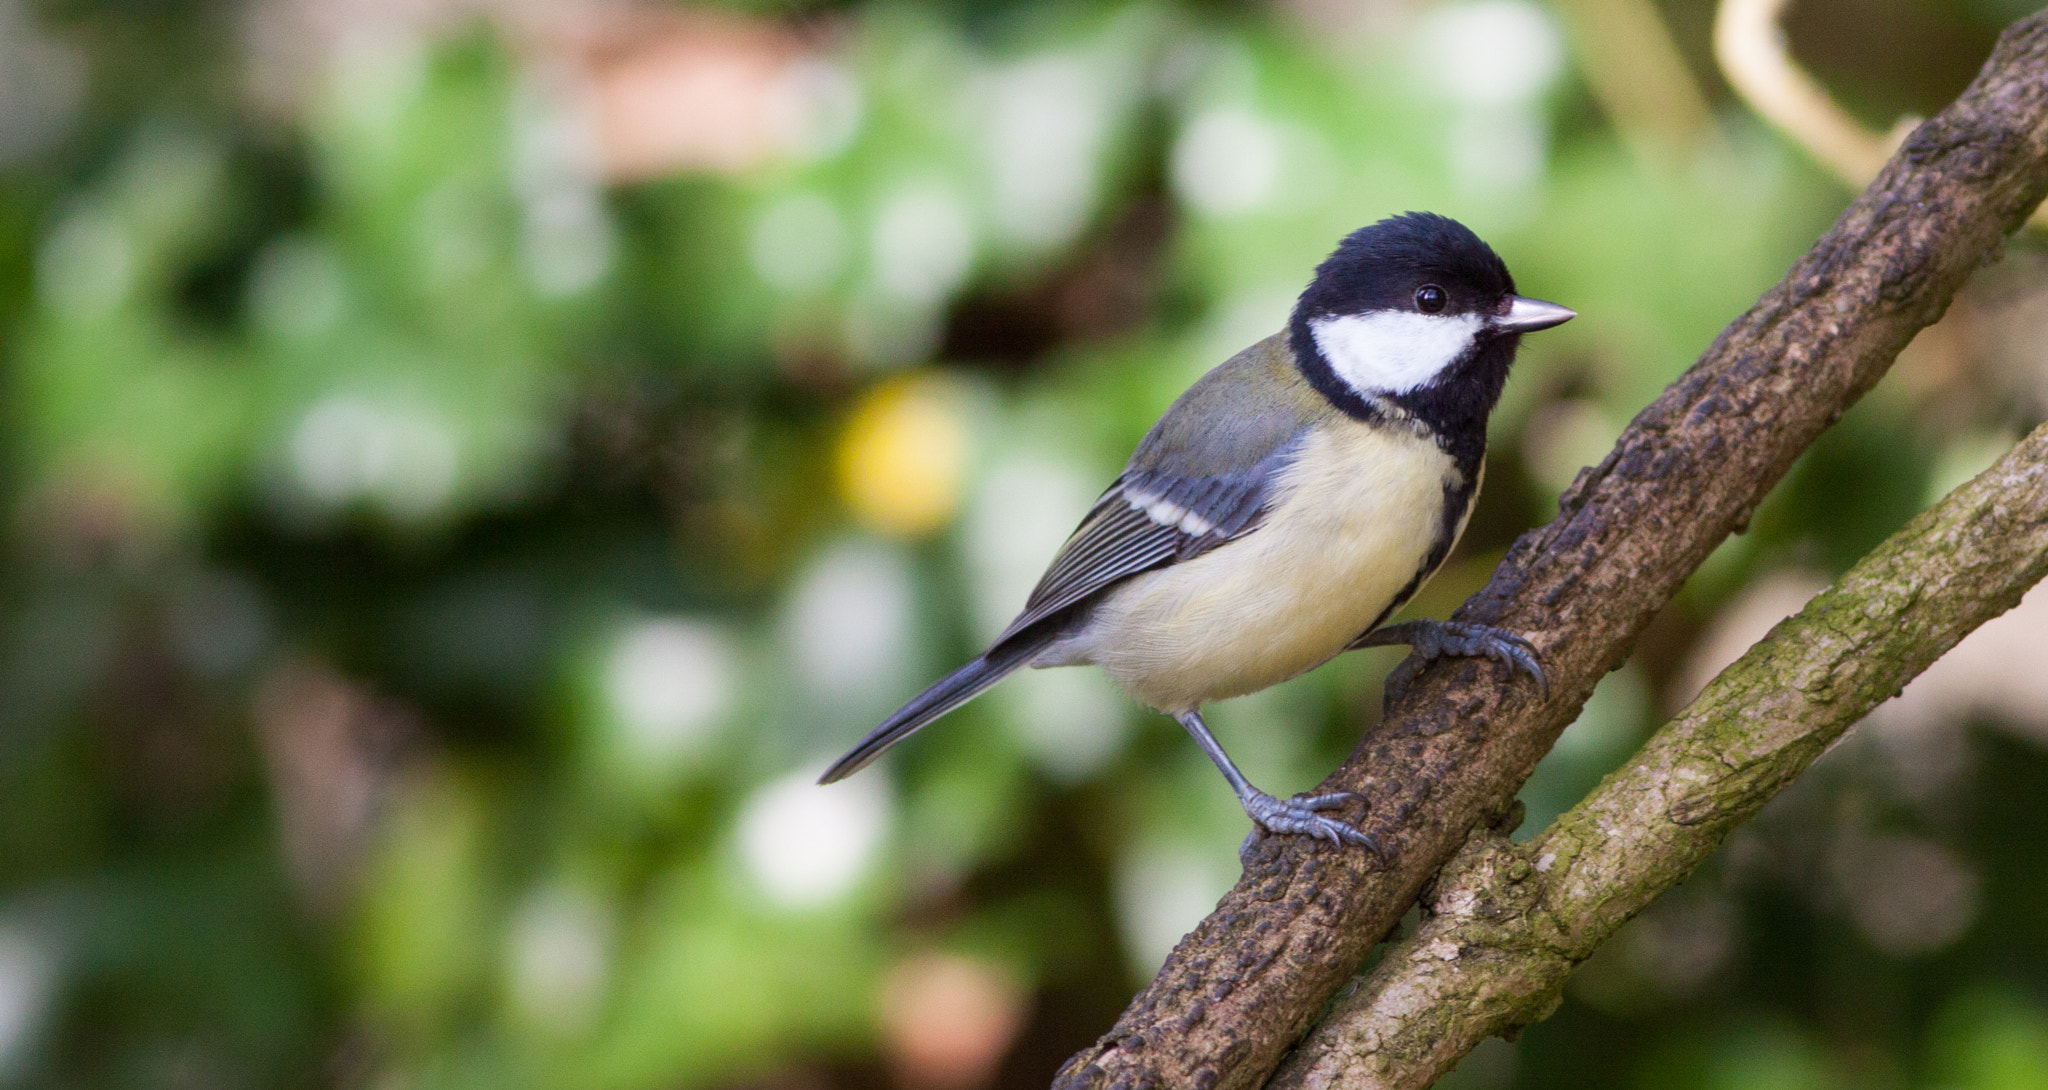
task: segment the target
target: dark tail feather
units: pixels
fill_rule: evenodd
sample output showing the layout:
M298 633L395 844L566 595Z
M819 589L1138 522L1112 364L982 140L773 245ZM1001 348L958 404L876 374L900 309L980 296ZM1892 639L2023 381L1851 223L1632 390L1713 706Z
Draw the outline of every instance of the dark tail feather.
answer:
M829 784L847 777L871 763L896 742L974 698L1007 675L1028 664L1032 657L1051 641L1051 633L1038 639L1013 638L970 662L931 686L896 712L835 763L819 778L819 784Z

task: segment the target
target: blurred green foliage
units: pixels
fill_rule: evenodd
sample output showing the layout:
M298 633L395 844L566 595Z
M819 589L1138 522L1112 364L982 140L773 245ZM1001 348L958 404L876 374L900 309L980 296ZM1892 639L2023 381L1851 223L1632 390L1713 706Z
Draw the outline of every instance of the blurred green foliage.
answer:
M1507 0L1365 4L831 4L524 10L514 5L0 3L0 361L6 418L0 677L0 1083L28 1086L1030 1086L1107 1025L1132 989L1233 878L1245 819L1194 746L1086 672L1020 676L846 785L812 787L818 766L1003 625L1054 548L1160 410L1201 371L1276 327L1314 264L1346 230L1409 207L1458 215L1495 243L1528 291L1585 315L1529 343L1496 424L1488 489L1461 550L1413 609L1444 615L1622 427L1821 232L1848 195L1728 98L1682 162L1647 162L1609 125L1573 47L1572 11ZM2040 715L2016 699L1875 723L1589 966L1558 1015L1451 1076L1468 1086L2048 1087L2048 759ZM1765 592L1839 570L2048 410L2036 337L2043 265L2027 242L1820 444L1609 679L1524 792L1531 830L1570 805L1678 703ZM1793 23L1795 44L1875 128L1958 91L2012 5L1992 0L1810 0ZM1373 718L1392 652L1369 652L1214 710L1215 730L1259 784L1309 787ZM1708 95L1705 3L1662 7ZM1910 56L1867 28L1894 18L1928 44Z

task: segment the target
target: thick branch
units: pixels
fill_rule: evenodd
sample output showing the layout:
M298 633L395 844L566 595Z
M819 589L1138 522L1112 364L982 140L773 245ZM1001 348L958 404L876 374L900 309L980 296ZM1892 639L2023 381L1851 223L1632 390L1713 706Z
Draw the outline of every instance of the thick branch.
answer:
M1959 100L1920 128L1807 256L1630 425L1613 452L1566 491L1558 519L1520 539L1491 581L1457 616L1522 632L1538 645L1551 679L1551 697L1539 702L1526 684L1506 685L1475 662L1439 662L1390 700L1389 716L1319 790L1357 790L1372 802L1360 825L1388 848L1388 861L1291 837L1267 837L1255 848L1238 885L1182 944L1109 1033L1062 1068L1059 1087L1249 1087L1258 1085L1439 867L1502 808L1604 674L1620 664L1647 622L1718 543L1740 525L1802 450L1878 379L1915 332L1939 317L1957 288L2048 193L2048 14L2009 28L1986 68Z
M2048 426L2041 427L1987 471L1908 524L1732 665L1629 763L1525 848L1481 832L1437 880L1431 920L1395 949L1331 1013L1268 1085L1283 1090L1340 1086L1365 1090L1427 1087L1485 1038L1539 1020L1554 1009L1566 977L1621 925L1703 862L1728 834L1804 771L1825 748L1979 625L2012 607L2048 570Z

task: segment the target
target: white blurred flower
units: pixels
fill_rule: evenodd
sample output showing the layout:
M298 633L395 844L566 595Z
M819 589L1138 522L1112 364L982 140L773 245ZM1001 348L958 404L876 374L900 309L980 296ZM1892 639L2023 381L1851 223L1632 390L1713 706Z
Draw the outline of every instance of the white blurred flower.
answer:
M763 210L750 236L748 252L753 269L766 284L795 295L815 291L831 285L845 269L849 246L846 220L827 199L810 191L783 196Z
M784 636L798 677L814 699L840 707L865 708L897 694L908 671L913 624L914 577L901 551L871 540L837 544L812 563L799 578L783 619Z
M1241 105L1213 109L1194 118L1176 140L1171 153L1170 172L1172 187L1183 202L1204 215L1225 216L1261 210L1277 195L1285 159L1284 135L1277 124Z
M1106 73L1080 56L1056 54L1032 58L993 72L987 77L988 117L983 132L993 190L995 228L1007 238L1031 248L1047 249L1070 240L1084 225L1096 199L1098 163L1109 128L1111 105Z
M1563 52L1561 36L1550 15L1529 0L1468 0L1434 7L1420 27L1417 60L1431 85L1447 91L1466 104L1496 106L1525 102L1546 92L1562 72Z
M666 764L701 752L731 711L739 688L739 667L725 634L710 624L676 618L658 618L638 622L619 632L604 668L604 693L633 756Z
M1450 171L1466 191L1487 195L1520 193L1539 181L1546 161L1548 142L1547 122L1538 110L1524 107L1459 113L1450 123L1449 138Z
M871 240L877 285L884 293L904 303L930 305L941 302L964 282L973 262L976 242L973 220L966 203L954 186L936 178L904 183L883 200L873 228Z
M1134 844L1118 864L1114 877L1114 891L1119 927L1133 959L1132 970L1141 977L1151 977L1183 936L1201 921L1233 885L1234 873L1220 863L1177 846Z
M611 267L616 249L615 232L596 186L564 186L526 200L520 238L520 257L529 281L542 297L562 297L577 294L595 285Z
M596 133L588 111L578 110L566 80L551 83L536 78L522 82L514 102L512 182L522 201L520 257L530 282L543 297L574 295L594 285L610 269L616 248L615 232L603 201L601 182L602 161Z
M572 78L561 72L544 69L530 71L515 89L512 105L511 173L513 186L523 195L534 196L566 184L596 183L602 176L602 157L597 135Z
M745 868L769 899L778 906L797 909L819 907L845 897L868 871L881 847L893 816L886 778L873 769L844 781L826 786L815 784L815 771L802 772L759 788L742 806L737 825L738 846Z
M301 418L291 438L291 465L296 483L305 496L326 507L339 507L359 499L374 501L396 517L422 518L440 511L452 496L457 479L459 450L455 434L438 414L418 406L348 394L333 394L315 403Z
M1419 27L1416 55L1419 76L1429 90L1447 95L1455 106L1444 126L1451 173L1465 191L1506 198L1523 192L1540 179L1547 155L1549 130L1540 100L1562 72L1563 54L1561 36L1549 14L1528 0L1468 0L1435 8Z
M1114 761L1130 737L1129 702L1100 671L1083 667L1023 671L1009 678L992 694L1008 709L1014 732L1029 757L1056 783L1076 783L1095 775Z
M806 56L787 66L770 86L764 105L766 127L782 150L797 161L814 161L832 157L850 145L857 134L863 110L863 97L859 85L843 65L824 57Z
M536 890L518 908L509 927L508 989L514 1010L529 1023L559 1031L580 1029L590 1023L602 999L608 971L612 923L600 905L582 890L556 885Z

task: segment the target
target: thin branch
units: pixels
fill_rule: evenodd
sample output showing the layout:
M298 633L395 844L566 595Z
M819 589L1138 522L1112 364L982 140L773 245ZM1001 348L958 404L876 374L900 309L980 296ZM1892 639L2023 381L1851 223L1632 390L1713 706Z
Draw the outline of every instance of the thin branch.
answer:
M1987 471L1908 524L1729 667L1625 766L1526 847L1480 832L1440 877L1431 900L1434 916L1376 966L1355 992L1340 1001L1269 1085L1276 1090L1342 1087L1372 1090L1427 1087L1487 1036L1515 1031L1555 1010L1566 977L1625 922L1693 871L1734 830L1807 769L1823 750L1975 628L2005 611L2048 572L2048 427L2043 426Z
M1759 116L1805 150L1851 188L1863 188L1874 179L1885 162L1920 119L1911 115L1900 117L1889 132L1881 133L1867 129L1834 100L1823 85L1802 67L1793 56L1780 21L1791 0L1723 0L1717 9L1713 37L1715 57L1727 81ZM2036 228L2048 227L2048 206L2035 209L2029 221Z
M1469 661L1442 661L1417 675L1407 663L1395 675L1386 719L1319 790L1352 790L1371 801L1360 825L1388 848L1387 860L1288 837L1267 837L1254 846L1239 884L1180 945L1111 1031L1061 1069L1058 1087L1240 1088L1262 1084L1334 993L1475 827L1491 824L1604 674L1621 664L1642 629L1712 549L1741 524L1802 450L1882 375L1904 344L1943 312L1954 292L2048 193L2048 13L2016 23L1965 95L1920 129L1807 256L1629 426L1613 452L1566 491L1557 520L1522 537L1482 592L1456 616L1521 632L1537 645L1552 681L1548 700Z
M1779 21L1790 0L1721 0L1714 26L1714 55L1731 86L1765 120L1804 149L1850 187L1862 188L1874 179L1895 146L1895 138L1866 129L1832 99L1824 87L1794 60Z

